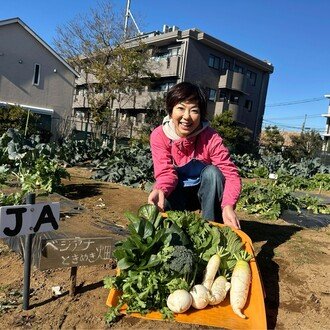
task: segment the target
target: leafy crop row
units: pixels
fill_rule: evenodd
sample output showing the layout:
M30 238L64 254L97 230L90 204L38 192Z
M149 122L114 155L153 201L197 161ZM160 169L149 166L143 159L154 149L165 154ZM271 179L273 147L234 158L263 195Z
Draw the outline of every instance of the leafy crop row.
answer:
M94 173L92 177L95 179L100 179L104 181L109 181L135 187L140 187L145 188L150 185L153 179L153 167L150 150L149 146L146 146L138 143L131 146L121 147L108 158L96 165Z
M238 209L244 210L248 213L261 215L265 218L272 220L279 218L284 210L294 210L300 213L302 209L306 209L316 214L322 213L323 214L330 214L330 208L319 198L306 195L299 197L295 194L293 187L283 183L273 182L270 180L262 182L258 180L258 181L244 184L238 205Z
M153 171L152 160L149 146L141 143L136 143L126 146L119 146L116 152L113 152L111 146L99 140L88 140L78 141L70 139L65 139L59 144L50 143L44 144L36 137L26 139L16 131L11 129L0 138L0 184L8 181L8 177L14 173L22 188L22 194L10 196L0 195L0 205L7 205L11 203L19 203L19 199L28 191L39 189L48 192L60 191L61 185L61 178L69 177L65 167L80 165L88 162L93 168L92 178L104 181L118 183L129 186L150 189L153 179ZM330 170L317 159L309 160L302 160L298 163L293 163L278 154L261 156L256 158L246 154L241 156L233 154L233 160L237 165L243 178L252 178L263 179L252 183L244 183L240 201L238 207L250 213L261 214L267 218L274 219L279 218L284 209L293 209L299 212L302 208L310 210L315 213L329 213L329 208L321 201L314 197L298 197L293 193L297 190L309 190L330 191ZM275 174L276 180L272 180L268 178L271 173Z

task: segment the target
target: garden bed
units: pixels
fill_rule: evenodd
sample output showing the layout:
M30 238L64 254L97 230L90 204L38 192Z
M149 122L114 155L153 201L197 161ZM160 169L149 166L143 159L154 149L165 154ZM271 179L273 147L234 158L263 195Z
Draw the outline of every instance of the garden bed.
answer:
M242 228L252 239L256 252L257 261L265 288L266 296L265 300L268 328L285 329L310 328L323 329L327 328L330 302L330 295L327 278L330 271L329 244L329 226L320 228L305 228L280 220L264 220L259 217L239 212ZM74 298L69 296L69 284L70 270L66 268L43 271L34 268L31 277L31 310L22 311L21 296L23 272L23 264L19 255L10 251L6 245L0 243L0 303L1 323L3 328L21 328L60 329L84 328L99 329L105 328L104 315L107 310L106 302L109 291L103 288L103 278L107 275L115 273L114 264L101 265L89 267L79 267L77 277L77 293ZM62 229L82 235L104 234L106 230L119 226L124 228L127 222L124 213L127 211L136 212L139 207L146 202L147 192L115 184L89 180L90 170L82 168L70 168L71 180L64 180L67 190L65 196L83 208L80 213L63 212L60 225ZM113 329L142 328L154 328L157 321L144 320L125 316L112 327ZM186 325L167 321L160 324L163 329L200 329L205 327ZM60 286L62 294L56 297L52 295L52 286Z

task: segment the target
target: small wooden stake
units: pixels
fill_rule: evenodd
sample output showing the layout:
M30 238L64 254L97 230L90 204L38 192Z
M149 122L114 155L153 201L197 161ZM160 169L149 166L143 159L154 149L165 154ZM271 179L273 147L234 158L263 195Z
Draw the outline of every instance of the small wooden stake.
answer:
M23 310L28 310L29 308L30 290L30 285L31 265L32 243L35 234L27 234L25 236L24 259L24 267L23 288ZM26 197L26 203L29 204L35 204L36 197L36 193L28 193Z
M73 297L75 294L76 285L77 273L77 268L79 267L71 267L70 276L70 292L69 292L71 297Z

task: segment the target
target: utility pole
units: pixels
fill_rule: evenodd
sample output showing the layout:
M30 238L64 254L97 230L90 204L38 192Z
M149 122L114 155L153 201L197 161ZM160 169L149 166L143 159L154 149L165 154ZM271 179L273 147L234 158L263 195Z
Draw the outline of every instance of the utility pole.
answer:
M306 123L307 115L308 114L305 114L304 119L302 126L301 133L304 133Z
M131 1L129 0L127 0L126 10L125 15L124 32L124 39L126 42L128 30L128 22L129 18L131 18L134 24L136 29L137 29L139 35L143 34L142 33L139 28L130 10L130 5Z

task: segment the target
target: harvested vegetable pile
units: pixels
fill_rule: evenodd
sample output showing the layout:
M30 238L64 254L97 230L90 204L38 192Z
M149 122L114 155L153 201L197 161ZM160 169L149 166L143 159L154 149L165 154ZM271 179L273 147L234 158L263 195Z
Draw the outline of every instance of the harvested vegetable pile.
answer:
M192 212L172 211L167 212L166 217L152 205L144 205L139 210L137 215L130 213L125 214L130 222L128 227L129 233L128 238L117 243L113 254L121 273L114 277L107 277L104 281L106 289L115 289L121 292L118 304L110 308L106 316L106 323L114 322L120 314L120 310L123 305L127 306L126 313L137 312L141 314L145 314L151 311L158 311L162 313L163 318L173 318L174 313L183 313L192 306L198 309L221 302L225 298L230 286L230 280L238 259L249 260L250 256L244 251L241 239L230 227L215 226L203 219L197 214ZM247 289L250 284L247 276ZM237 289L245 291L246 287ZM243 296L243 308L245 302Z

